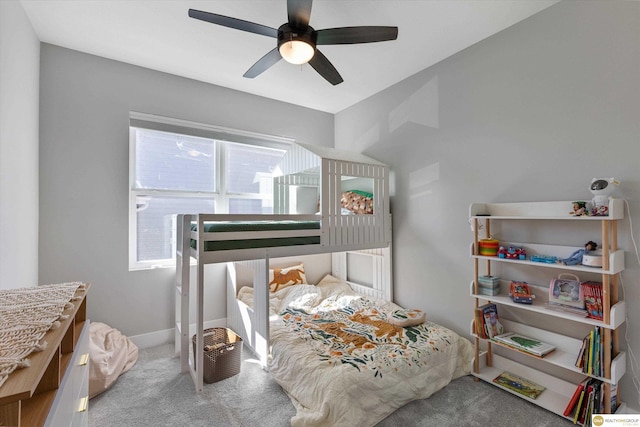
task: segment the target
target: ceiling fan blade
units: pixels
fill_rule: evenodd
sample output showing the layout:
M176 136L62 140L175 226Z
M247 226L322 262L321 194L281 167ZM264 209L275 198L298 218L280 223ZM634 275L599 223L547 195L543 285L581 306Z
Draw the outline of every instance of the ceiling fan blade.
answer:
M323 45L350 44L378 42L398 39L398 27L380 26L358 26L356 27L346 27L317 30L317 38L316 45Z
M277 47L276 47L265 55L253 65L250 69L246 71L243 77L248 78L254 78L259 75L278 62L282 58Z
M320 51L316 49L315 53L309 63L319 74L333 85L336 85L343 82L342 78L336 69L331 63Z
M312 0L287 0L288 22L293 29L300 30L306 30L309 24L312 5Z
M277 38L278 30L270 27L255 23L239 19L202 11L193 9L189 9L188 13L189 17L219 25L239 30L272 37Z

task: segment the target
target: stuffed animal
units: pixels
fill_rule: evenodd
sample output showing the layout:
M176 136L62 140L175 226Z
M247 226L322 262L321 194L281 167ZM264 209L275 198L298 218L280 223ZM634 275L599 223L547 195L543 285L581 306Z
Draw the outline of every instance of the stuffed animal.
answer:
M615 189L614 185L620 185L619 181L613 178L594 178L591 183L590 188L591 193L594 195L591 205L590 210L591 215L596 216L607 216L608 214L609 197Z

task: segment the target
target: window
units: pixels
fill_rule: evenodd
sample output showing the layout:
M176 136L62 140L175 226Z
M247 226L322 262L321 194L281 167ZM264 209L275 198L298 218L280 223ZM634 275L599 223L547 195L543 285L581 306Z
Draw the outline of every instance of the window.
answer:
M278 165L291 141L281 138L259 135L132 112L130 120L130 183L129 248L130 270L174 265L176 214L223 213L267 214L273 212L272 197L272 178L279 174Z

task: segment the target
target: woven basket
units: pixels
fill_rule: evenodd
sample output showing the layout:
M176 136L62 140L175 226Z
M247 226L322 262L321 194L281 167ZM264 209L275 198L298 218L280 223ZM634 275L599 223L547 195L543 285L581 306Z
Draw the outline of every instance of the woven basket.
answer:
M211 328L204 330L203 336L204 342L204 354L203 358L204 362L203 377L204 382L208 384L222 380L238 374L240 370L242 358L242 338L227 328ZM195 334L192 338L194 357L196 354L196 337ZM195 356L194 358L194 367L195 365Z

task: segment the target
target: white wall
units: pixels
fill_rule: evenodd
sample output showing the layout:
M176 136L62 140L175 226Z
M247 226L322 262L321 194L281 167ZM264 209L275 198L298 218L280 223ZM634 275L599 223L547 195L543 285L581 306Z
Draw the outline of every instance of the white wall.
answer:
M333 115L263 98L50 45L44 43L41 47L40 236L40 281L51 283L72 280L88 281L92 283L88 298L88 315L94 321L102 321L129 335L138 335L174 328L175 268L128 272L128 123L130 110L255 132L292 137L301 142L329 146L333 146ZM207 302L206 320L225 318L225 269L207 266L211 292L206 293Z
M616 195L628 199L634 225L640 230L640 3L619 1L601 2L564 1L481 42L336 115L336 147L362 152L391 165L395 181L391 204L394 221L394 262L395 296L399 304L425 310L430 318L468 337L473 302L469 295L469 284L473 276L473 264L468 254L472 235L466 219L470 202L493 202L590 199L589 185L592 177L617 177L622 183ZM640 273L630 234L629 220L621 223L619 245L626 250L626 270L622 275L629 310L628 321L632 351L640 357ZM627 403L640 409L637 393L628 374L622 381L622 395ZM576 236L559 229L552 238L567 241L561 244L581 246L586 236Z
M38 285L38 181L39 61L40 43L21 5L16 1L0 1L0 289L33 286Z

